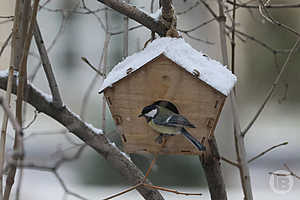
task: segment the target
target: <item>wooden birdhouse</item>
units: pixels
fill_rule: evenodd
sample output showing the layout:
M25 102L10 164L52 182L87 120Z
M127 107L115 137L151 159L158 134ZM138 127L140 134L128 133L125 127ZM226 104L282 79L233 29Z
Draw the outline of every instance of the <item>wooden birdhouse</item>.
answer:
M183 135L178 135L169 137L163 149L160 144L154 140L159 134L149 127L144 119L138 117L144 107L158 101L168 101L175 105L180 114L184 115L197 128L187 129L199 142L213 134L226 98L236 81L236 77L227 69L223 65L194 49L181 38L159 38L150 43L145 49L127 58L115 66L104 81L99 91L100 93L104 92L109 107L116 124L120 129L125 151L129 153L146 152L165 154L202 154L190 142L185 139Z

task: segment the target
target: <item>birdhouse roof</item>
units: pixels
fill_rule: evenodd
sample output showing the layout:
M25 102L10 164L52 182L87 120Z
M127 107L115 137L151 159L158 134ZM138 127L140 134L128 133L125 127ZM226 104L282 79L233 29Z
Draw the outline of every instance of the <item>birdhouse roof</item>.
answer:
M193 48L181 38L176 38L162 37L164 38L159 38L148 44L145 49L130 56L125 59L115 66L107 76L102 85L99 91L100 93L108 87L112 87L112 85L122 79L128 75L128 71L133 72L144 66L144 65L162 54L184 69L188 72L194 74L199 73L198 78L214 88L223 94L227 96L230 92L234 85L237 79L235 75L220 63L210 58L204 54L198 51Z

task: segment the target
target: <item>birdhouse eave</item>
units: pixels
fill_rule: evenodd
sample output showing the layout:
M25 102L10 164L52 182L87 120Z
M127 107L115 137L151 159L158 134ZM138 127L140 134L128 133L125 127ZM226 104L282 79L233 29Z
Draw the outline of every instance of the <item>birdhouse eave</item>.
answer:
M114 86L113 84L126 77L130 74L135 72L148 63L162 54L175 63L184 69L226 96L227 96L235 84L237 80L236 76L224 66L219 62L212 59L200 52L194 49L181 38L158 38L151 43L143 50L128 57L124 60L115 66L105 79L99 91L101 94L106 88Z

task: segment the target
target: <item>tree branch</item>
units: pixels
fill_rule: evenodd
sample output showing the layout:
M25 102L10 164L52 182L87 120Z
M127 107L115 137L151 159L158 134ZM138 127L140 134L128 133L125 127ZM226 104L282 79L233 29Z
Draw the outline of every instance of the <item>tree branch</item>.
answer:
M101 130L98 130L82 121L76 114L70 111L66 106L59 108L54 105L50 96L40 91L30 84L26 84L25 91L27 94L24 100L29 103L34 107L40 112L42 112L51 117L63 125L71 132L82 140L106 159L109 164L120 172L130 183L134 185L141 182L143 180L144 176L141 170L138 169L129 159L125 157L119 149L115 147L115 145L108 140ZM136 188L144 198L148 200L164 200L160 193L156 190L141 186L141 187ZM7 77L0 77L0 88L5 90L7 82ZM16 94L16 84L13 84L13 93ZM151 184L149 180L145 182Z
M174 14L174 10L172 6L172 0L160 0L159 3L162 8L162 15L163 19L170 23L172 22Z
M267 94L264 101L254 116L246 127L242 132L242 136L244 137L255 122L258 118L265 107L265 106L269 101L273 94L281 78L287 67L292 55L293 55L297 48L300 41L300 37L299 36L297 40L294 44L283 65L280 71L272 85Z
M232 109L233 118L234 132L235 145L237 157L237 160L240 167L239 168L241 181L244 194L244 199L247 200L252 200L253 198L249 169L247 164L248 164L246 160L246 152L245 148L244 139L242 135L237 108L235 95L234 95L232 91L230 94L230 98ZM228 61L228 57L226 41L226 28L225 21L226 23L226 18L224 10L224 4L223 0L218 0L219 12L219 20L220 36L222 56L223 60L223 64L227 67L229 63Z
M204 158L199 157L205 172L206 177L208 184L209 189L211 198L213 200L227 200L227 197L225 185L221 169L220 158L216 142L214 137L208 139L208 142L211 150L211 154Z
M167 24L163 23L162 21L158 21L150 16L142 10L130 5L123 1L115 0L96 0L98 1L128 17L134 20L143 25L152 31L156 32L157 33L162 36L164 36L169 28Z
M56 106L60 107L64 105L63 104L59 90L54 74L52 68L51 64L49 60L48 54L46 49L44 43L39 27L38 23L36 21L34 29L34 36L38 49L43 66L49 85L53 98L53 102Z
M298 8L300 7L300 3L293 3L289 4L272 4L264 6L267 8L277 9L275 8ZM236 3L235 5L239 7L247 8L251 8L258 9L259 7L259 5L248 4L246 3L242 4ZM234 2L229 0L225 1L230 4L234 5Z
M259 158L269 152L278 147L283 146L288 144L288 142L284 142L284 143L279 144L271 147L255 156L248 161L248 163L250 163L255 160Z

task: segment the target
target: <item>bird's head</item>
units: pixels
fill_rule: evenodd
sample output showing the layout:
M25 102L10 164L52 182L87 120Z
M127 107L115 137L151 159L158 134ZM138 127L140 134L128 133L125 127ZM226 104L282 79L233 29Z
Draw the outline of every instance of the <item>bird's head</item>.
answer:
M142 116L146 118L147 119L151 119L155 117L158 112L158 106L153 104L149 105L143 108L140 115L137 117L142 117Z

